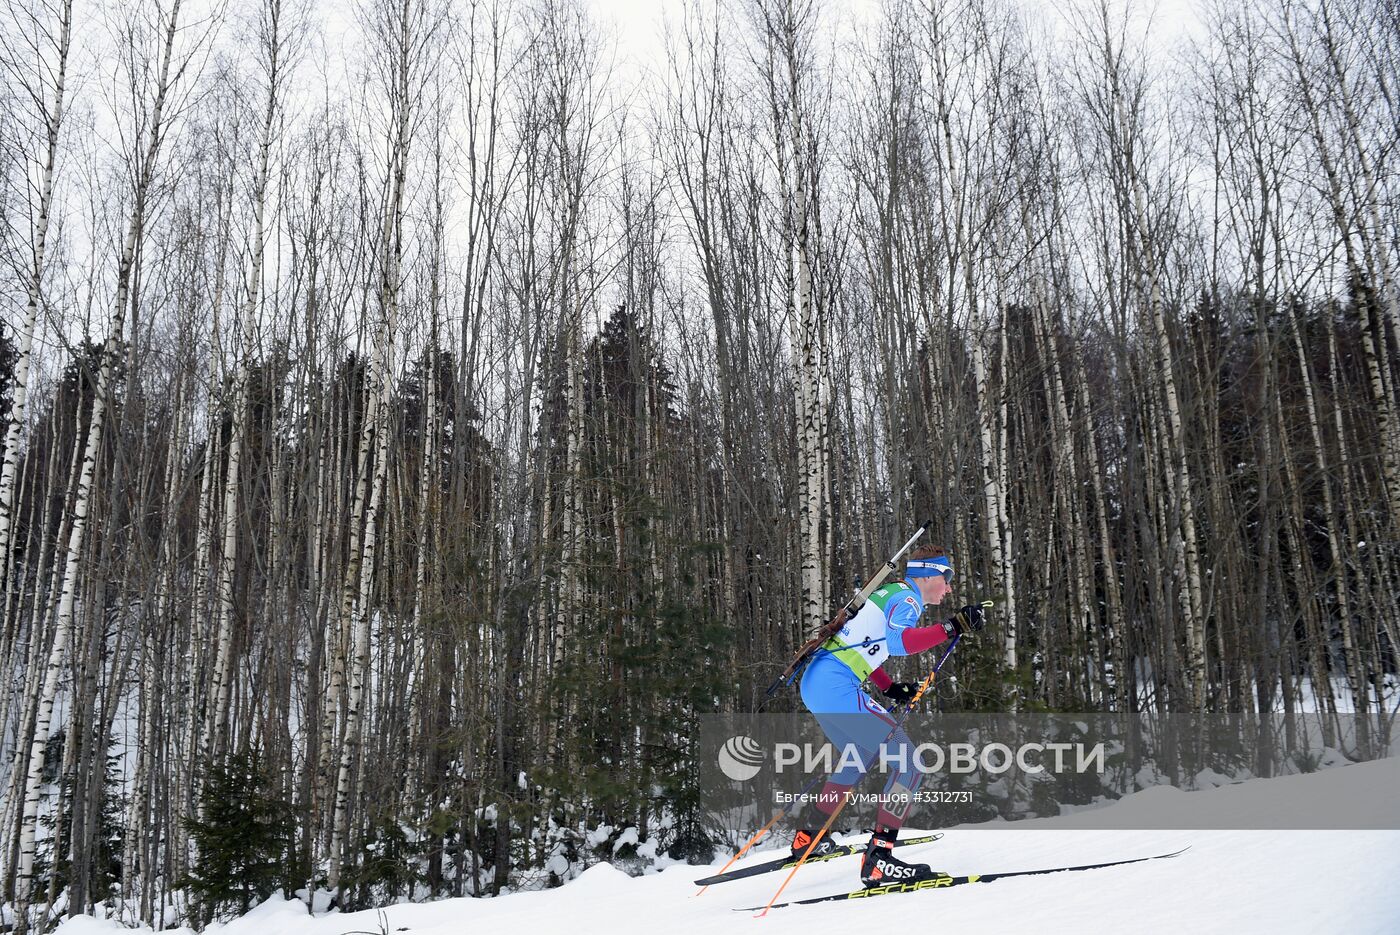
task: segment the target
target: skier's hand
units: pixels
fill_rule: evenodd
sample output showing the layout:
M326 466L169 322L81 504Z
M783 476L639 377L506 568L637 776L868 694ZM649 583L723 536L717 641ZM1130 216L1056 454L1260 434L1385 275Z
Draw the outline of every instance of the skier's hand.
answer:
M963 635L969 632L977 632L982 630L985 625L985 612L981 606L973 605L967 605L962 608L947 621L945 625L957 635Z
M882 690L882 694L896 704L907 704L917 692L918 687L917 683L909 682L896 682L891 684L889 688Z

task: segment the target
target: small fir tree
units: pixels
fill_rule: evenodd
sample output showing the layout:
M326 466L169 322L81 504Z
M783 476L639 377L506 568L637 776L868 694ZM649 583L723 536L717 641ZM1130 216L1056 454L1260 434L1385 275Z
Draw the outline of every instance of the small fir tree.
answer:
M186 825L198 849L198 862L181 883L196 897L203 919L209 921L224 908L234 906L239 913L246 912L255 901L264 899L288 879L288 863L293 837L293 822L289 804L279 797L256 749L231 755L226 761L213 764L201 795L202 819L186 819Z

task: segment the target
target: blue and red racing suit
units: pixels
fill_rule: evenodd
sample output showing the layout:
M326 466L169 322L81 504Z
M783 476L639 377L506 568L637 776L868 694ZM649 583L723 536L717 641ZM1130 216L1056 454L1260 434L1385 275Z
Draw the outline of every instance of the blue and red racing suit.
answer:
M844 792L856 784L865 769L878 762L880 746L903 767L892 771L884 789L876 825L895 832L902 824L922 777L913 765L913 745L902 728L894 731L896 720L861 687L866 678L882 691L893 683L881 666L888 657L917 654L945 642L952 635L942 622L925 627L916 626L924 610L918 590L903 580L877 589L852 619L818 649L801 678L800 689L804 705L814 714L839 756L850 746L860 752L858 765L852 756L841 757L841 767L832 774L818 798L818 809L829 814L841 802Z

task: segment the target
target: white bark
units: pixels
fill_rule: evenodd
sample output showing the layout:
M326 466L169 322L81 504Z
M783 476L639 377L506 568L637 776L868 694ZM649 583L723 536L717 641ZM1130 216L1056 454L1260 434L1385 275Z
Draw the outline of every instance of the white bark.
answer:
M1137 111L1130 111L1125 96L1121 49L1115 48L1105 9L1102 21L1102 63L1116 123L1112 148L1125 192L1119 207L1131 241L1138 298L1143 303L1157 351L1156 362L1165 411L1169 448L1173 457L1173 500L1179 523L1175 560L1185 579L1179 592L1186 633L1186 664L1193 711L1204 711L1206 701L1206 659L1202 588L1195 514L1193 481L1186 450L1185 429L1174 370L1174 354L1167 329L1165 301L1162 292L1163 253L1153 237L1143 170L1137 163L1138 153L1144 142L1134 130L1145 117Z
M19 458L20 438L27 411L33 337L41 304L59 143L65 110L66 70L71 40L72 0L63 0L59 13L59 34L56 46L55 72L52 104L44 110L45 147L40 170L39 194L33 232L32 257L26 271L26 312L19 334L18 355L14 365L12 405L7 418L0 472L0 594L6 594L10 567L9 554L14 523L14 484Z
M257 168L253 191L252 239L245 283L245 300L235 322L235 340L238 348L228 457L222 500L222 537L216 589L217 613L213 675L213 703L207 711L203 742L203 757L219 754L223 749L223 735L227 721L232 675L234 596L240 520L239 502L248 404L248 386L254 351L253 340L262 285L266 235L265 218L272 148L277 120L283 56L280 0L271 0L268 7L268 32L264 38L268 60L268 87L259 142Z
M1282 22L1312 136L1327 183L1327 200L1345 252L1349 275L1358 276L1363 271L1354 254L1353 237L1360 242L1365 267L1384 314L1377 330L1384 342L1388 323L1396 336L1400 338L1400 302L1397 297L1385 233L1387 229L1379 212L1376 175L1364 143L1345 67L1340 63L1336 39L1324 4L1321 43L1332 71L1336 87L1314 88L1292 14L1294 8L1290 2L1283 7ZM1382 472L1391 515L1400 517L1400 421L1396 417L1396 401L1380 367L1376 364L1377 348L1370 346L1367 356L1372 392L1382 444ZM1362 203L1355 212L1347 204L1340 173L1349 141L1355 153L1354 171L1362 181ZM1335 153L1322 122L1324 101L1334 99L1342 103L1344 128L1342 153ZM1367 224L1354 215L1365 212ZM1384 343L1379 350L1384 357Z
M797 437L799 548L801 576L801 618L803 633L820 628L826 621L826 563L822 539L822 524L826 511L825 416L821 381L825 364L825 331L820 308L813 291L813 196L809 152L812 148L804 123L804 103L801 93L803 64L800 60L799 32L811 13L809 3L800 12L793 4L799 0L784 0L776 19L765 10L770 40L781 44L787 142L790 150L785 171L787 233L791 240L793 283L791 301L791 348L794 361L794 389ZM773 93L776 98L777 76L771 76Z
M1341 59L1329 4L1325 2L1318 7L1323 23L1322 43L1335 79L1336 97L1342 108L1347 137L1350 141L1361 183L1361 209L1369 223L1357 227L1369 258L1373 285L1377 287L1382 310L1393 334L1400 339L1400 299L1397 294L1386 231L1390 229L1381 215L1377 173L1373 164L1357 110L1355 90L1349 78L1349 70ZM1391 481L1392 511L1394 516L1400 493L1393 484L1400 479L1396 439L1392 428L1392 436L1387 439L1387 472ZM1381 324L1379 331L1383 335L1387 329Z
M40 662L47 657L51 646L50 631L43 626L50 597L55 592L57 569L48 567L47 560L55 538L61 536L62 528L54 530L49 510L45 508L40 514L43 530L39 544L40 563L36 573L36 583L52 578L52 583L42 588L44 598L32 601L27 628L29 643L25 650L23 674L18 699L23 701L14 741L15 756L10 765L3 802L3 820L0 824L0 838L8 841L0 850L0 880L8 880L18 855L8 838L13 837L17 842L26 770L22 771L25 761L20 755L24 739L32 734L32 725L37 715L37 706L43 669ZM50 452L46 473L46 483L63 483L66 489L72 488L79 464L80 450L75 446L59 480L55 475L58 459L58 450ZM6 702L11 693L6 691Z
M565 391L567 419L561 519L561 583L559 607L552 636L551 655L561 655L566 644L572 617L580 608L582 596L582 579L581 559L583 528L582 494L583 366L581 314L572 306L567 288L561 302L560 314L564 332L561 344L567 370Z
M183 814L197 814L198 777L202 774L203 739L201 732L206 720L200 715L208 703L208 684L212 664L208 658L213 626L210 588L217 585L213 545L217 515L216 504L221 488L216 481L219 463L218 423L211 389L203 404L207 416L197 509L191 597L191 628L179 666L186 680L183 730L177 745L173 796ZM216 220L215 279L211 304L211 360L223 360L225 354L221 322L226 288L232 199L225 199L225 207ZM189 857L188 828L183 822L175 822L172 832L176 872L185 873Z
M1075 630L1082 642L1084 653L1079 662L1087 699L1095 708L1102 702L1098 694L1104 679L1099 639L1092 605L1094 590L1089 579L1089 563L1085 554L1086 533L1081 520L1081 499L1077 491L1072 427L1064 379L1043 282L1035 283L1034 328L1048 363L1044 378L1051 405L1054 459L1055 468L1053 482L1059 504L1063 538L1069 561L1069 574L1072 586L1071 613ZM1010 329L1003 327L1003 336Z
M20 832L20 850L15 885L20 927L25 925L35 854L35 832L52 711L73 623L87 521L92 499L93 478L102 443L114 360L122 337L137 247L145 226L147 205L165 128L163 117L170 86L170 68L181 0L174 0L168 20L156 92L144 150L140 153L135 182L134 201L118 263L113 310L93 402L80 474L74 491L72 519L59 602L55 616L55 635L45 672L31 746Z
M373 479L365 518L357 597L352 606L351 670L347 696L344 737L335 791L335 803L328 857L328 885L333 892L338 889L349 821L353 772L359 750L369 665L373 588L381 511L387 471L391 417L388 409L393 385L389 369L398 316L405 206L404 190L410 144L409 42L411 37L408 0L403 0L398 25L395 83L391 91L397 116L388 164L390 183L380 241L382 264L379 299L382 316L373 369L374 383L379 399L372 421L367 421L362 431L374 433Z
M222 492L221 531L215 590L216 614L215 618L211 697L205 715L200 748L200 759L206 761L220 750L222 746L217 739L225 722L229 696L235 566L237 551L238 510L245 422L248 342L245 337L239 344L227 461ZM234 330L252 330L241 314ZM217 431L209 442L217 448Z
M1134 663L1127 655L1123 636L1126 624L1117 570L1117 558L1108 523L1108 504L1093 425L1087 378L1082 367L1076 368L1076 388L1078 405L1084 425L1083 430L1088 473L1091 479L1104 579L1104 587L1108 603L1108 621L1111 656L1115 667L1114 680L1116 711L1128 711L1126 692L1130 666Z
M335 791L335 804L328 858L328 884L331 890L337 890L348 829L352 776L359 748L369 667L371 625L373 621L370 609L378 539L379 517L387 473L389 425L388 407L390 380L387 370L387 344L390 338L386 335L377 357L376 371L379 375L380 404L376 408L381 415L374 431L376 437L373 478L366 516L362 558L359 568L359 586L351 617L353 638L348 660L349 672L344 735Z
M325 634L325 652L329 659L328 687L323 699L321 731L319 737L318 768L318 801L328 796L323 786L328 781L331 760L338 740L336 730L345 689L347 660L353 628L354 605L359 583L362 558L362 532L366 501L370 495L374 430L380 419L379 392L371 385L361 422L356 459L356 486L349 517L349 537L348 558L342 573L340 601L333 625ZM347 393L351 391L354 383L347 381ZM347 398L346 407L354 406Z
M179 537L175 522L166 522L163 527L161 537L161 564L153 613L143 623L138 712L137 764L131 788L122 861L124 898L137 900L137 918L149 925L153 924L152 895L156 874L151 857L154 851L153 838L148 832L160 798L153 787L157 779L157 756L156 743L158 699L164 675L157 666L160 643L167 643L172 628L166 624L175 614L175 580L179 564ZM182 469L190 414L182 375L177 379L174 404L175 420L164 475L163 517L177 516L180 494L179 475ZM162 780L162 788L168 793L174 785Z
M1344 653L1349 671L1348 675L1356 712L1367 711L1364 681L1360 674L1350 625L1351 615L1347 559L1342 548L1343 519L1336 507L1332 486L1332 479L1313 388L1313 380L1296 315L1291 315L1292 330L1300 367L1309 426L1322 489L1328 547L1332 562L1330 573L1334 582L1340 616L1343 622ZM1341 459L1346 462L1348 451L1339 410L1334 407L1335 426ZM1334 330L1329 321L1329 369L1335 371L1338 359ZM1321 685L1314 689L1321 692Z
M996 395L982 335L975 332L969 336L969 348L978 401L978 437L982 456L979 465L984 506L984 523L991 559L993 576L1008 581L1003 536L1004 507L998 462L999 451L997 410L990 402ZM1002 659L1008 671L1014 672L1018 663L1017 638L1014 627L1008 627L1002 641ZM1008 600L1013 592L1007 590Z
M977 145L993 146L994 114L978 112L975 123L956 113L957 55L983 56L987 50L982 47L970 52L954 49L944 9L932 10L928 25L932 59L932 111L936 124L932 129L939 166L946 178L937 182L947 254L946 287L950 309L965 310L968 348L975 383L984 531L990 559L990 577L1000 583L1003 592L997 615L1002 635L1001 649L1002 663L1008 672L1015 672L1019 662L1019 641L1014 567L1009 554L1011 519L1007 509L1009 428L1007 395L999 390L988 356L986 326L1000 320L1000 353L1004 369L1008 347L1003 307L995 320L979 306L978 298L984 277L972 228L978 221L977 206L997 193L975 190L983 181L973 171L972 153ZM980 221L984 230L990 225L992 207L986 207ZM984 134L980 141L970 136L972 125ZM1014 696L1007 701L1014 711L1020 700ZM994 68L997 63L979 62Z
M437 518L437 467L439 430L437 405L438 387L439 279L441 272L443 233L442 181L439 173L435 178L435 215L429 329L426 345L428 365L424 386L423 448L418 477L418 532L415 550L415 582L409 666L409 715L410 749L418 748L422 739L422 714L428 687L424 631L424 611L428 600L429 576L428 568L433 556L433 523ZM416 798L418 777L415 770L411 777L406 798L411 802ZM440 148L435 157L440 169L441 155Z

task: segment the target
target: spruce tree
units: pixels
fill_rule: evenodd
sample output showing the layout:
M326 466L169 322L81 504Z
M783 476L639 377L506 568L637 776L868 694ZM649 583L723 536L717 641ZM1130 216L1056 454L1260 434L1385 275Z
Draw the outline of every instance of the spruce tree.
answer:
M257 750L247 750L212 764L200 798L202 819L190 818L185 821L198 850L198 862L182 882L196 898L203 921L210 921L224 908L233 906L242 914L257 900L265 899L288 878L288 862L293 836L293 823L289 804L278 796Z

